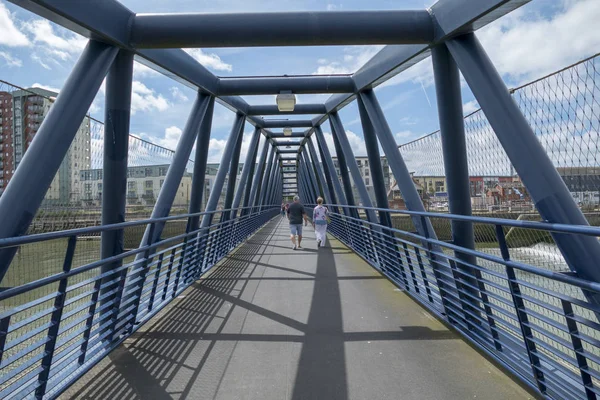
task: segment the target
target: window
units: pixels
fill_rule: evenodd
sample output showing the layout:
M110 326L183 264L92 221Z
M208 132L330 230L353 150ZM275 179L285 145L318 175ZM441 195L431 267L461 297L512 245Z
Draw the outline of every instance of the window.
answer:
M129 181L128 184L128 189L131 190L135 190L136 186L136 182L134 181Z
M101 191L102 189L102 183L98 183L97 185L98 191Z
M165 181L161 179L160 182L160 188L162 188L164 182Z
M365 176L369 176L369 170L367 167L364 171Z
M152 169L150 168L145 168L145 175L146 177L151 176L152 176Z
M369 178L365 178L365 185L369 186L370 185L369 180Z
M153 182L152 180L149 180L145 181L145 188L153 188Z

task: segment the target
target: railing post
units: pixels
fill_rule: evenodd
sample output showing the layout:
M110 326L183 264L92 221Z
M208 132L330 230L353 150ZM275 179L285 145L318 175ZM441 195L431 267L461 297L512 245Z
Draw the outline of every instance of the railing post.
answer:
M251 173L252 173L256 159L258 146L261 134L260 128L255 128L251 139L246 158L241 175L240 182L238 186L232 206L233 210L231 212L231 219L235 219L238 213L238 206L239 208L244 192L248 198L251 192L247 189L251 187L252 177Z
M525 305L520 291L520 287L517 280L514 268L507 265L506 270L508 284L515 311L527 353L534 378L541 393L546 395L546 386L544 374L541 368L541 363L537 351L537 347L534 341L533 333L528 320L528 315L525 309ZM502 225L496 225L496 234L502 257L506 261L510 261L509 251Z
M440 44L432 49L432 56L434 71L444 164L449 202L449 210L451 214L472 216L471 204L470 186L461 94L460 80L458 68L444 44ZM457 274L456 278L467 285L460 285L469 295L465 295L459 290L459 295L475 315L480 316L479 298L482 300L489 322L493 323L492 313L479 270L469 266L477 263L476 257L459 251L455 251L456 258L461 261L456 264L461 273ZM468 249L475 250L475 243L473 227L472 222L451 220L451 227L453 244ZM472 323L479 323L473 320Z
M526 119L511 96L500 76L474 33L468 33L448 41L446 45L458 65L516 171L528 190L543 220L553 223L580 225L590 225L573 199L567 187ZM596 282L600 282L600 269L596 267L600 261L600 244L595 237L583 235L552 233L552 236L571 270L576 272L580 277ZM596 294L586 293L586 297L596 305L600 305L600 296Z
M16 237L26 233L80 126L100 86L119 50L114 47L94 40L90 40L69 76L56 100L44 120L0 199L0 238ZM18 248L10 247L0 250L0 283L2 280Z
M111 67L106 80L105 121L104 136L102 208L101 221L102 225L106 225L124 222L125 218L128 169L128 159L131 95L133 71L133 53L125 50L120 50ZM101 231L101 258L105 259L120 254L124 251L124 229ZM114 274L102 279L99 296L101 296L112 289L107 284L115 279ZM118 268L122 265L122 260L101 266L101 274L106 273ZM100 306L112 300L111 298L104 298L101 302ZM103 314L112 311L104 309Z
M45 394L53 359L64 307L67 295L67 290L68 278L65 277L59 281L57 293L54 303L53 311L51 315L51 325L48 330L47 339L44 349L44 356L41 361L42 370L38 376L38 382L39 386L36 388L35 395L36 399L42 399ZM77 241L77 236L70 236L68 242L67 249L63 265L63 273L68 273L71 269Z

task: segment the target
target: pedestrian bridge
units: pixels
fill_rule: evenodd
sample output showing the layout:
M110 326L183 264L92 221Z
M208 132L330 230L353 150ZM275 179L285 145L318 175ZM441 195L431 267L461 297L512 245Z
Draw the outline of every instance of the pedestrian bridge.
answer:
M306 227L302 250L291 250L288 222L277 216L226 257L209 273L185 290L167 307L126 340L64 393L63 398L242 399L398 399L442 398L447 399L485 398L490 399L514 399L532 397L484 357L341 242L334 239L325 248L317 249L312 229Z
M600 390L600 229L589 225L598 210L581 210L558 171L556 159L532 126L539 121L577 120L559 126L566 136L551 146L570 145L599 127L597 68L591 60L568 88L569 96L555 95L552 107L538 106L544 96L534 94L535 121L529 121L503 82L476 35L477 29L525 4L528 0L440 0L428 10L230 14L136 14L114 0L95 1L9 0L90 39L0 198L0 399L106 398L307 399L422 399L511 398L596 399ZM198 91L156 199L144 217L127 213L130 114L134 58ZM373 89L431 55L433 64L440 124L439 144L448 194L448 213L428 212ZM29 231L39 217L60 219L53 209L39 209L105 77L106 90L101 169L100 225L60 231ZM217 77L180 48L286 46L367 45L387 45L355 73L346 75ZM496 219L492 213L473 215L470 187L472 145L467 147L459 70L481 106L480 123L499 146L493 154L505 156L512 180L522 182L529 215ZM310 225L301 250L292 250L280 203L299 193L310 219L316 198L322 196L330 212L329 244L317 250ZM205 180L215 101L235 112L233 125L204 207ZM357 101L374 192L369 194L338 111ZM184 215L173 205L194 147L191 196ZM404 206L402 210L390 208L382 164L382 151ZM332 94L321 104L295 104L295 94ZM77 221L90 221L94 211L81 202L68 213ZM239 166L245 122L254 126L241 172ZM242 96L277 95L277 104L250 105ZM321 125L329 123L337 160L335 165ZM418 155L421 163L435 162L428 147ZM583 155L568 166L579 170Z

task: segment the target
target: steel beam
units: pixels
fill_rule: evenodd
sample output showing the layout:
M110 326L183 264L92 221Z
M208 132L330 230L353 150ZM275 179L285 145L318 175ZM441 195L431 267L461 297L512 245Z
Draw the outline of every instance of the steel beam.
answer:
M350 144L340 118L336 111L330 115L330 122L332 129L332 133L334 137L334 143L336 143L336 151L338 156L338 160L340 160L340 153L337 149L339 148L343 154L344 162L348 167L344 169L347 175L349 171L352 176L352 180L359 194L363 207L366 207L365 211L369 222L378 223L378 220L373 209L367 209L373 207L372 203L358 166ZM340 170L342 165L340 162Z
M450 213L453 214L471 216L471 197L466 144L460 78L458 68L445 45L442 44L432 49L432 55L442 146ZM455 257L462 262L457 262L457 268L465 272L456 278L460 281L466 283L463 287L464 291L471 295L467 296L459 292L460 299L468 305L474 315L480 315L479 299L480 295L479 289L481 274L477 269L468 265L477 265L477 257L455 250ZM475 250L475 243L473 226L472 222L451 220L452 243L460 247ZM483 305L487 307L487 296ZM466 319L474 319L467 314ZM493 318L489 318L491 322L493 325Z
M332 191L331 195L333 199L337 198L337 204L344 205L349 205L341 185L338 178L329 149L328 148L322 130L320 126L316 126L314 131L320 151L321 159L325 168L326 168L325 175L328 180L328 184ZM344 213L348 216L352 216L348 207L344 207Z
M263 128L287 128L285 127L294 128L313 128L312 120L262 120L261 124ZM291 137L289 136L281 136L284 137Z
M235 196L232 206L233 209L230 214L231 214L230 218L235 219L238 213L238 207L240 207L242 196L245 192L249 198L250 191L246 189L251 187L252 176L251 174L255 164L258 146L260 138L261 132L259 128L255 128L251 139L242 171L239 184Z
M8 238L22 235L26 233L80 126L103 80L110 68L118 52L118 48L91 40L83 51L56 100L49 111L0 199L0 238ZM0 283L3 278L17 250L17 247L0 249Z
M253 180L253 186L252 184L251 194L247 204L249 206L253 208L244 212L246 213L253 212L257 202L261 188L263 179L263 175L265 171L267 156L269 149L269 141L267 138L264 142L261 154Z
M101 225L107 225L125 222L126 200L128 169L129 130L130 123L131 94L133 71L133 54L125 50L120 50L111 67L106 80L104 145L103 162L102 206ZM120 254L124 251L124 229L104 231L101 234L101 248L100 257L104 259ZM101 304L112 299L104 298L103 294L112 289L105 286L107 282L115 281L116 276L109 276L102 280L100 292ZM122 260L101 267L102 275L122 266Z
M236 114L236 118L230 135L235 136L237 140L233 153L229 161L229 169L227 186L223 209L227 210L232 208L237 180L237 176L239 168L239 160L243 138L245 118L242 114ZM222 213L222 221L226 221L234 213L228 212ZM239 186L243 186L241 180Z
M265 95L276 94L286 90L298 94L337 93L355 93L355 88L354 81L350 75L309 75L307 76L284 76L262 77L225 77L219 79L217 92L220 96L243 95Z
M276 115L299 114L319 114L326 113L327 110L324 104L296 104L293 111L279 111L277 105L250 105L246 114L250 116L261 115Z
M225 179L230 170L230 160L234 157L234 153L238 144L239 138L243 133L243 116L237 115L223 152L221 160L205 210L207 214L203 215L200 226L200 228L208 228L212 223L214 212L216 209L222 192ZM203 236L206 232L206 231L199 233ZM242 129L238 129L240 124L242 125Z
M316 204L316 198L322 195L322 191L320 190L318 182L314 172L314 167L307 156L305 148L300 154L300 158L302 159L306 169L307 175L311 188L313 192L313 198L311 199L311 203Z
M370 172L370 176L372 180L376 200L378 208L389 209L389 206L381 159L377 137L371 120L360 97L357 102L362 126L364 139L369 163ZM388 227L392 227L391 217L387 211L378 211L380 224Z
M289 136L287 136L282 133L272 133L268 134L268 137L274 139L281 139L298 138L302 138L306 137L306 132L294 132Z
M354 194L352 188L352 182L349 175L348 168L342 147L341 146L338 137L334 132L335 127L330 117L330 126L332 131L332 135L338 163L339 169L339 173L342 179L343 188L345 194L346 204L352 206L356 206L354 199ZM357 209L353 208L349 208L349 216L356 218L359 218L359 214Z
M303 199L303 202L308 203L312 203L316 197L316 193L315 188L308 171L308 166L302 156L299 160L300 168L306 189L306 195L309 197Z
M214 97L211 97L204 117L200 126L196 142L196 149L194 161L194 167L192 179L192 185L190 201L188 212L192 214L201 212L201 208L204 194L204 188L211 132L212 122L214 110ZM189 222L188 231L195 231L199 228L200 216L195 216L190 218Z
M283 142L274 141L273 145L277 147L290 146L300 146L302 143L302 141L298 141L299 140L295 141Z
M262 207L264 204L266 192L265 188L268 187L272 168L275 161L276 148L270 145L270 152L266 166L264 175L262 181L261 180L262 185L259 189L255 205L259 207L259 211L262 210Z
M325 174L322 167L316 152L312 139L308 138L306 145L308 150L312 161L315 168L316 174L319 180L325 202L326 203L335 204L335 198L336 197L332 196L331 187L325 177Z
M574 201L568 189L510 93L475 35L471 33L448 41L447 46L458 65L509 158L532 198L543 220L553 223L581 225L590 225ZM589 236L552 233L553 237L571 270L576 271L578 275L585 279L600 282L600 269L596 267L600 261L600 244L596 238ZM600 296L588 294L590 300L596 304L600 303Z
M439 42L462 32L478 29L527 3L532 0L478 0L474 2L470 0L439 0L430 9L434 21L436 41L428 45L404 45L397 43L386 46L353 75L358 94L362 90L375 87L426 58L430 55L429 49ZM356 96L352 94L334 94L326 102L327 111L338 110L351 102ZM320 115L313 120L314 125L320 125L327 119L327 115Z
M299 153L298 150L277 150L278 154L297 154Z
M152 212L151 219L168 217L171 209L189 160L192 147L205 117L209 109L209 105L212 101L212 96L199 92L193 105L189 116L176 148L172 161L169 167ZM140 246L156 243L160 239L165 222L157 222L154 226L148 225L143 236ZM144 257L144 253L138 253L136 260L140 259ZM152 237L148 236L152 233Z
M395 140L375 95L371 89L360 93L362 103L381 145L384 150L389 165L393 173L408 210L415 211L425 211L423 204L415 186L409 171L399 151ZM418 233L423 236L431 235L432 238L437 238L428 218L424 218L428 226L422 226L421 221L422 219L418 217L412 217L413 223Z
M307 46L428 43L433 40L434 28L431 16L426 10L381 10L383 11L313 12L242 13L209 14L205 13L167 14L137 14L133 22L130 44L136 48L244 47L261 46Z

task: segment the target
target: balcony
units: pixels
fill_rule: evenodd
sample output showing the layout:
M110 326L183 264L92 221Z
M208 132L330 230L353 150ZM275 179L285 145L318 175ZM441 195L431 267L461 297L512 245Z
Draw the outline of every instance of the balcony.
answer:
M29 113L36 114L43 114L43 106L39 105L30 105L26 108Z

